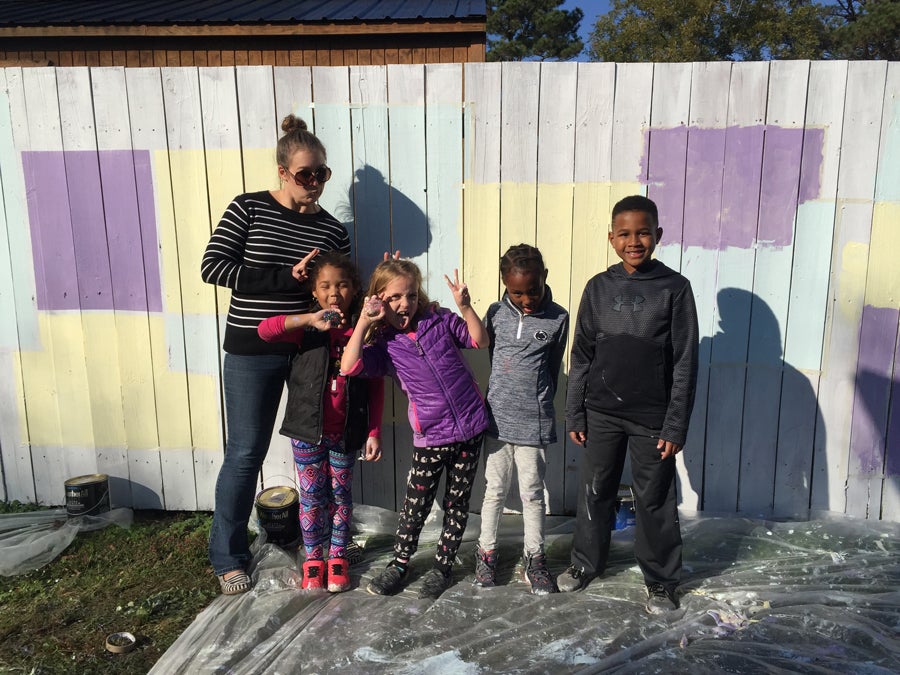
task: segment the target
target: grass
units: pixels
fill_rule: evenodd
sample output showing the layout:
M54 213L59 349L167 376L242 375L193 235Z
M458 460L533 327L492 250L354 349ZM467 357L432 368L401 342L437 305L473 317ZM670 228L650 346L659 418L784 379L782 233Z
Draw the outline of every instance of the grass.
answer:
M0 672L38 675L62 673L117 674L146 673L203 608L218 594L218 587L207 558L207 541L212 514L137 510L130 530L112 525L101 530L80 533L60 557L39 570L13 577L0 577ZM111 654L104 649L107 635L122 631L131 632L137 639L136 649L126 654ZM33 510L37 507L15 503L0 503L0 513Z

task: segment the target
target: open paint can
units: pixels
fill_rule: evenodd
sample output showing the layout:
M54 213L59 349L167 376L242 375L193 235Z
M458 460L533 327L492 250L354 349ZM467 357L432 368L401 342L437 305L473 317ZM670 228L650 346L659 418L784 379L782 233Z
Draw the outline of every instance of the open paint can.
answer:
M616 502L616 515L613 529L617 530L621 530L635 525L636 520L635 513L634 493L631 485L625 484L620 484L617 495Z
M259 525L266 532L266 541L277 545L283 548L291 548L297 546L302 540L299 523L299 494L294 488L283 486L275 486L264 490L258 494L256 501L256 508Z
M109 480L107 474L90 474L71 478L65 481L65 493L67 517L74 517L88 515L96 515L110 511L109 488Z

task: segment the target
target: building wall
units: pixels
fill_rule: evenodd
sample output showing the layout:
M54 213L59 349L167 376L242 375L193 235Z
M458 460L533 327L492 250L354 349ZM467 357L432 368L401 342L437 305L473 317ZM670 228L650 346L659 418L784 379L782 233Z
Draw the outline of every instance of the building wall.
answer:
M246 37L238 35L222 37L111 37L101 39L66 37L28 38L4 38L5 51L0 50L0 66L32 67L37 66L111 66L134 67L225 66L265 65L276 66L332 66L483 62L485 58L485 37L483 32L428 33L419 34L324 35Z
M522 63L318 67L8 68L0 71L0 359L0 450L5 498L60 504L65 478L100 471L112 476L113 503L141 508L210 509L224 442L219 350L228 294L199 281L199 264L209 233L235 193L277 187L273 150L279 120L290 111L309 121L325 144L334 173L321 204L348 225L360 267L367 274L385 251L398 248L422 267L431 296L453 306L442 275L458 267L481 314L501 293L497 261L507 246L524 241L542 248L555 299L575 313L585 281L617 260L605 240L611 206L624 195L643 192L658 202L664 234L657 256L691 279L700 315L700 378L689 440L678 462L682 509L799 518L825 511L900 521L900 273L892 258L900 242L900 65L890 62L630 64ZM357 470L357 493L365 503L397 508L408 468L411 441L402 393L391 390L385 412L385 459ZM562 440L548 449L547 489L552 513L573 513L580 448ZM265 486L292 481L289 441L275 436L263 471ZM481 351L469 356L483 386L489 369ZM566 378L563 372L557 404L562 410Z

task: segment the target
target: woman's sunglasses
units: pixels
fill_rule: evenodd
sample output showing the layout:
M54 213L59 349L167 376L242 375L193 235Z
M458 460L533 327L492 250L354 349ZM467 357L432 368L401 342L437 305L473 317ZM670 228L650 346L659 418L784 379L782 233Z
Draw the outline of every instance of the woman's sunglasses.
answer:
M309 187L312 183L313 179L319 184L325 183L331 178L332 170L324 164L313 170L309 169L301 169L294 174L289 171L286 167L282 167L285 171L294 181L297 186Z

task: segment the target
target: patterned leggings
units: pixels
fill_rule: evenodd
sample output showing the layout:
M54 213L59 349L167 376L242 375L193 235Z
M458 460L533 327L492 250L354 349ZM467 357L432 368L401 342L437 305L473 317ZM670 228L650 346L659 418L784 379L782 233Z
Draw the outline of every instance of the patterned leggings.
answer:
M462 442L437 447L415 448L407 484L407 492L401 512L394 548L396 559L409 560L417 549L419 536L433 504L443 469L447 468L446 490L442 505L444 512L443 525L435 556L435 566L446 574L451 570L467 524L471 491L478 465L483 434Z
M326 435L318 445L292 439L293 456L297 469L300 491L300 523L307 560L324 560L324 544L329 543L328 558L344 558L349 535L350 523L353 509L352 492L352 479L355 454L344 452L342 437Z

